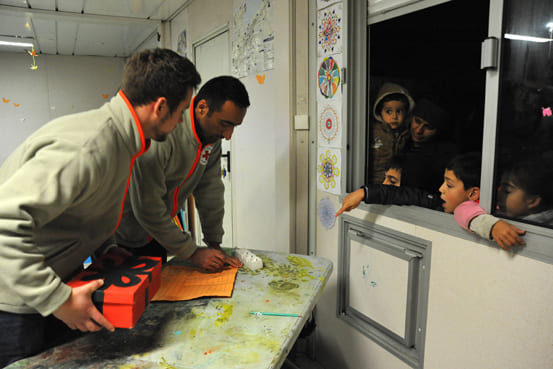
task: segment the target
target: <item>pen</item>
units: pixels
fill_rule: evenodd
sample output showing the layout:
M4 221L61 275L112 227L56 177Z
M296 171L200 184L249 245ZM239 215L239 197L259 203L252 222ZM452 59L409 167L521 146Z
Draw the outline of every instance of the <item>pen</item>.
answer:
M278 313L265 312L261 312L251 311L250 314L258 315L277 316L282 316L297 317L301 317L301 315L299 314Z

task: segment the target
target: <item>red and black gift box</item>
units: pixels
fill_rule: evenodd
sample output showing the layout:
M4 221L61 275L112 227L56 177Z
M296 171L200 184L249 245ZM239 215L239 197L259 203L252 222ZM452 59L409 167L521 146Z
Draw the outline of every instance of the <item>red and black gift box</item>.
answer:
M98 279L103 279L105 284L93 293L92 300L100 312L117 328L132 328L138 320L148 304L160 287L161 281L161 258L157 257L135 256L125 257L114 254L107 254L98 258L82 272L77 275L67 284L72 287L77 287Z

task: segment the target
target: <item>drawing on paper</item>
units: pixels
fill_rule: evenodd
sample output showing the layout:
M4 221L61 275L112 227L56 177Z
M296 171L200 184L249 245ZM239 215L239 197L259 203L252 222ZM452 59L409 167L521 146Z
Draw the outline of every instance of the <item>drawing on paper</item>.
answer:
M187 56L187 35L186 30L182 30L178 37L177 48L177 53L182 56L185 57Z
M318 85L320 93L326 98L331 98L337 93L340 86L340 69L338 64L333 57L325 57L320 65L318 73Z
M336 210L332 201L328 198L324 198L319 201L318 212L319 219L323 227L327 229L331 229L334 226L336 217L335 216Z
M325 153L321 153L319 156L320 163L317 168L319 175L319 182L326 191L330 189L335 190L337 187L337 179L340 174L340 170L338 167L338 158L336 154L331 152L329 148Z
M334 107L330 105L328 105L323 108L322 112L319 117L319 129L320 137L322 140L319 144L323 145L326 144L339 144L338 139L337 141L339 130L339 122L338 113Z
M263 71L274 69L274 44L272 0L244 0L239 6L233 9L232 54L231 58L232 66L232 73L237 77L244 77L248 75L256 73L261 75Z
M319 11L318 18L318 54L319 56L337 53L342 53L342 39L341 35L342 27L342 4L337 4L326 9Z

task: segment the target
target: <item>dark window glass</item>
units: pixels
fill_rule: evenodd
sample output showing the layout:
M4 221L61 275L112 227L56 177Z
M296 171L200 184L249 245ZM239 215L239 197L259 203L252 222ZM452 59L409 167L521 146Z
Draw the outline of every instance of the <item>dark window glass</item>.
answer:
M368 132L367 151L367 183L380 183L385 180L384 172L391 157L400 154L396 161L402 166L401 184L417 187L436 192L443 181L444 167L451 158L457 154L481 150L485 88L485 72L480 69L481 44L488 34L489 0L467 1L456 0L371 25L368 30L369 48L369 100L367 106ZM408 91L409 96L405 98L390 95L398 92L397 84ZM403 117L402 127L394 128L385 120L385 114L393 124ZM414 111L409 105L411 97L415 104ZM386 95L391 98L390 103L385 100ZM406 95L400 90L399 95Z
M499 116L497 134L494 186L497 190L494 203L494 214L512 219L547 226L553 226L553 56L553 0L529 0L521 1L505 0L504 5L503 34L502 43Z

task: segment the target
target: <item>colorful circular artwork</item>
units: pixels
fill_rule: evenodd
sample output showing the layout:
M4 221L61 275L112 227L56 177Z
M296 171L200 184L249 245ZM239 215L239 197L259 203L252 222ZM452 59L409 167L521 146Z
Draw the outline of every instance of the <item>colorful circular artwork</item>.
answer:
M324 11L321 18L319 23L318 42L320 47L324 54L333 53L335 52L335 46L339 43L341 36L341 18L333 7L331 9Z
M318 165L318 171L320 174L319 178L319 182L322 183L325 189L334 188L336 187L336 177L339 177L340 171L336 164L338 160L336 156L331 153L328 149L325 154L320 154L320 165Z
M338 133L338 116L336 110L332 106L328 106L324 108L324 109L319 119L319 130L322 136L327 142L327 143L331 143L336 137Z
M323 59L323 60L319 68L318 75L318 83L319 89L322 95L326 98L332 98L336 93L340 85L340 69L335 59L331 57L327 57Z

